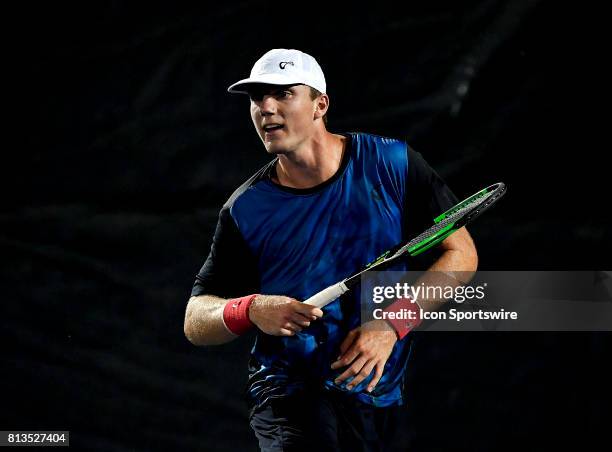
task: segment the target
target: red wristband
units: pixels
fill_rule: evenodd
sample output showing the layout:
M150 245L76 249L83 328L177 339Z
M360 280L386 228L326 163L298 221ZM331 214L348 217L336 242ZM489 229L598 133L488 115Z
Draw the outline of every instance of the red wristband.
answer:
M223 315L223 320L226 327L229 331L236 335L241 335L247 332L253 325L248 315L248 310L250 305L258 294L253 294L244 297L228 300L224 308Z
M386 308L385 307L384 312L392 312L398 314L392 318L384 318L395 330L398 336L399 340L403 339L408 333L417 327L422 323L419 306L409 298L403 298L397 300Z

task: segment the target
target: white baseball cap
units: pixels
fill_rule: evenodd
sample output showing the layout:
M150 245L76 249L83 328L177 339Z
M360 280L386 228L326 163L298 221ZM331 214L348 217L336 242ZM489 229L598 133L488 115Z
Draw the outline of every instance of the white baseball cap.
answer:
M251 71L249 78L241 80L229 86L228 92L233 93L243 93L248 94L247 88L249 84L258 83L277 85L281 85L302 84L310 86L322 93L326 93L326 84L323 72L316 60L311 56L305 53L295 49L272 49L263 55L254 65Z

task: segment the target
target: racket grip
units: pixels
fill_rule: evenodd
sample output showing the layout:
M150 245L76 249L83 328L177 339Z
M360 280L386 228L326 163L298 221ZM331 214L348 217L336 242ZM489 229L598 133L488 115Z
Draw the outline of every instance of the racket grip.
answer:
M304 303L315 306L321 308L325 306L346 292L348 288L343 281L328 287L317 293L311 297L304 301Z

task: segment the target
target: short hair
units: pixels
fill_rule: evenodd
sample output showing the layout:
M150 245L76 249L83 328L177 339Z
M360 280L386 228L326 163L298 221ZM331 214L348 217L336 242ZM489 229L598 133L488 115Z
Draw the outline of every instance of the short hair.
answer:
M310 90L310 96L311 100L314 100L322 94L321 92L314 88L309 86ZM325 125L326 127L328 123L327 115L327 111L324 116L322 118Z

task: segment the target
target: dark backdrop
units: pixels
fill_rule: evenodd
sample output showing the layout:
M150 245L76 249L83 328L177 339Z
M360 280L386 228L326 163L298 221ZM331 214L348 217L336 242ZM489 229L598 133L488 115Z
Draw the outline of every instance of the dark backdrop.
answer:
M587 97L597 102L589 67L596 42L588 38L589 22L580 22L580 5L548 1L467 0L364 4L341 8L313 3L292 9L285 4L247 1L232 3L120 2L30 5L12 17L14 59L8 66L19 79L4 88L20 101L11 116L18 121L16 141L6 145L1 180L4 198L0 213L0 252L2 256L1 332L4 338L2 429L70 429L74 447L92 450L256 450L242 396L246 379L246 363L252 337L209 349L193 347L183 336L184 311L194 276L207 254L218 210L231 191L269 159L250 125L247 98L226 94L227 85L247 75L255 59L272 47L298 48L316 56L327 75L331 131L362 131L403 138L424 155L460 197L501 179L510 187L504 200L470 229L478 246L481 269L609 269L610 223L604 196L609 190L600 146L592 138L596 115L581 103ZM542 450L560 444L577 446L601 430L609 377L603 371L610 340L607 333L491 333L421 333L408 376L408 400L397 450Z

